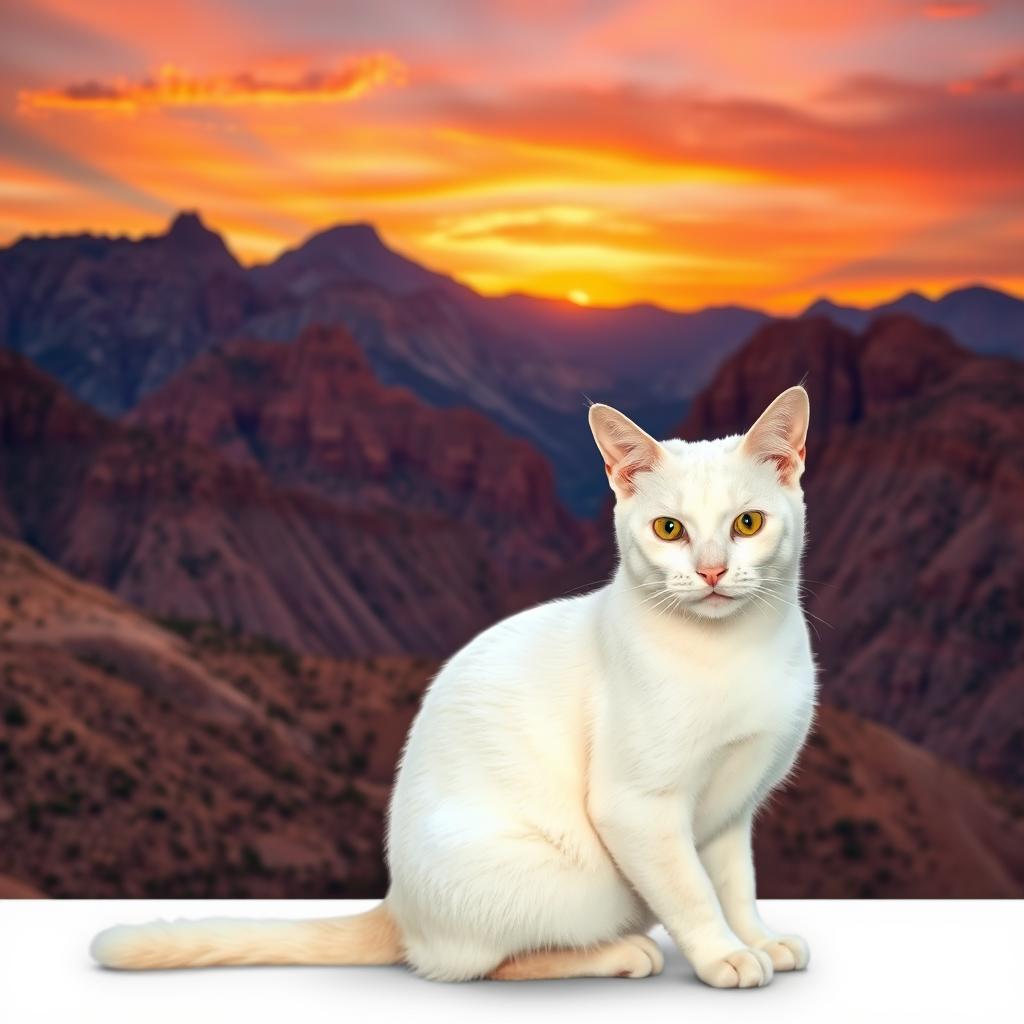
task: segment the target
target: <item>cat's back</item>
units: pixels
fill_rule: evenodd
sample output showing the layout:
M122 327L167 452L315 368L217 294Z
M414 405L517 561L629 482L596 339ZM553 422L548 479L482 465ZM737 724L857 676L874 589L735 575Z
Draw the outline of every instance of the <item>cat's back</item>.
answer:
M478 719L500 711L503 727L553 713L559 703L577 698L577 686L588 673L594 656L593 633L596 628L593 607L598 598L597 593L547 602L523 611L490 627L465 646L446 664L429 692L425 705L435 705Z
M582 778L590 688L597 668L594 607L601 597L596 593L542 604L507 618L477 636L446 663L428 690L410 733L395 792L396 804L413 788L434 791L438 796L475 791L489 798L496 783L512 782L521 788L530 788L530 780Z

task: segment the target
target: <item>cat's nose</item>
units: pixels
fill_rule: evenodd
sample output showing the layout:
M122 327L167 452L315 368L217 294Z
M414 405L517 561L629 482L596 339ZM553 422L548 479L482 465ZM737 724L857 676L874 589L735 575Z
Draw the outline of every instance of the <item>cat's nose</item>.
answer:
M696 571L710 586L714 587L727 570L727 566L718 566L716 567L698 567Z

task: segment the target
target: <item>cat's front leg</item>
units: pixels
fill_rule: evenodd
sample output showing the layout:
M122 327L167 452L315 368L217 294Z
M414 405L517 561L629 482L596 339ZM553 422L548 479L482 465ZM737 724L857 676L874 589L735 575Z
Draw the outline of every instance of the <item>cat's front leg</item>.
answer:
M735 933L748 945L765 951L771 958L775 971L803 970L807 965L810 956L807 942L797 935L776 933L767 927L761 919L756 903L755 880L752 845L752 816L746 813L700 849L700 858L714 887L726 919Z
M729 926L680 810L684 802L678 794L654 795L620 790L592 792L589 808L593 823L622 873L669 932L702 981L714 987L735 988L760 987L769 983L773 975L772 959L763 951L744 943Z

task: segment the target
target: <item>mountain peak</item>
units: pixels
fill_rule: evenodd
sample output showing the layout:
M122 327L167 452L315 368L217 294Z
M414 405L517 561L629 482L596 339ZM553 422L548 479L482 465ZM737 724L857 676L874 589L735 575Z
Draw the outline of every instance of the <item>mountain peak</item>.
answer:
M841 308L839 304L829 297L825 295L821 295L808 305L802 314L803 316L826 315Z
M453 286L450 279L427 269L389 247L373 224L362 220L337 225L316 233L299 246L282 254L278 259L261 270L263 278L300 294L310 294L325 283L342 280L366 282L394 293L406 294L433 288Z
M186 241L202 238L215 234L204 223L198 211L179 211L169 226L166 237Z
M912 289L905 292L890 305L895 306L908 303L918 304L931 305L932 300L919 291Z
M325 230L314 237L324 239L329 238L354 242L371 242L381 246L386 247L375 226L371 223L362 221L339 224Z
M1016 297L1009 293L979 282L975 282L955 288L945 293L939 301L972 299L1003 304L1011 304L1017 301Z
M211 264L219 268L234 270L238 268L237 262L228 249L221 235L207 227L197 211L181 211L175 216L162 240L177 249L199 258L206 264Z

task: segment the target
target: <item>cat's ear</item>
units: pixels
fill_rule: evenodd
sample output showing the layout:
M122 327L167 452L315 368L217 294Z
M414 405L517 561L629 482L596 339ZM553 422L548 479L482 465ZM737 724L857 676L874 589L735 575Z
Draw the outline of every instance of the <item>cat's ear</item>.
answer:
M807 392L802 386L795 386L786 390L775 399L747 432L741 443L741 450L759 462L772 462L776 464L781 484L788 486L798 483L804 469L810 408Z
M636 489L634 479L637 474L653 470L662 457L662 448L654 439L624 415L610 406L595 403L589 409L589 423L598 448L603 457L610 484L618 496L625 497L634 494Z

